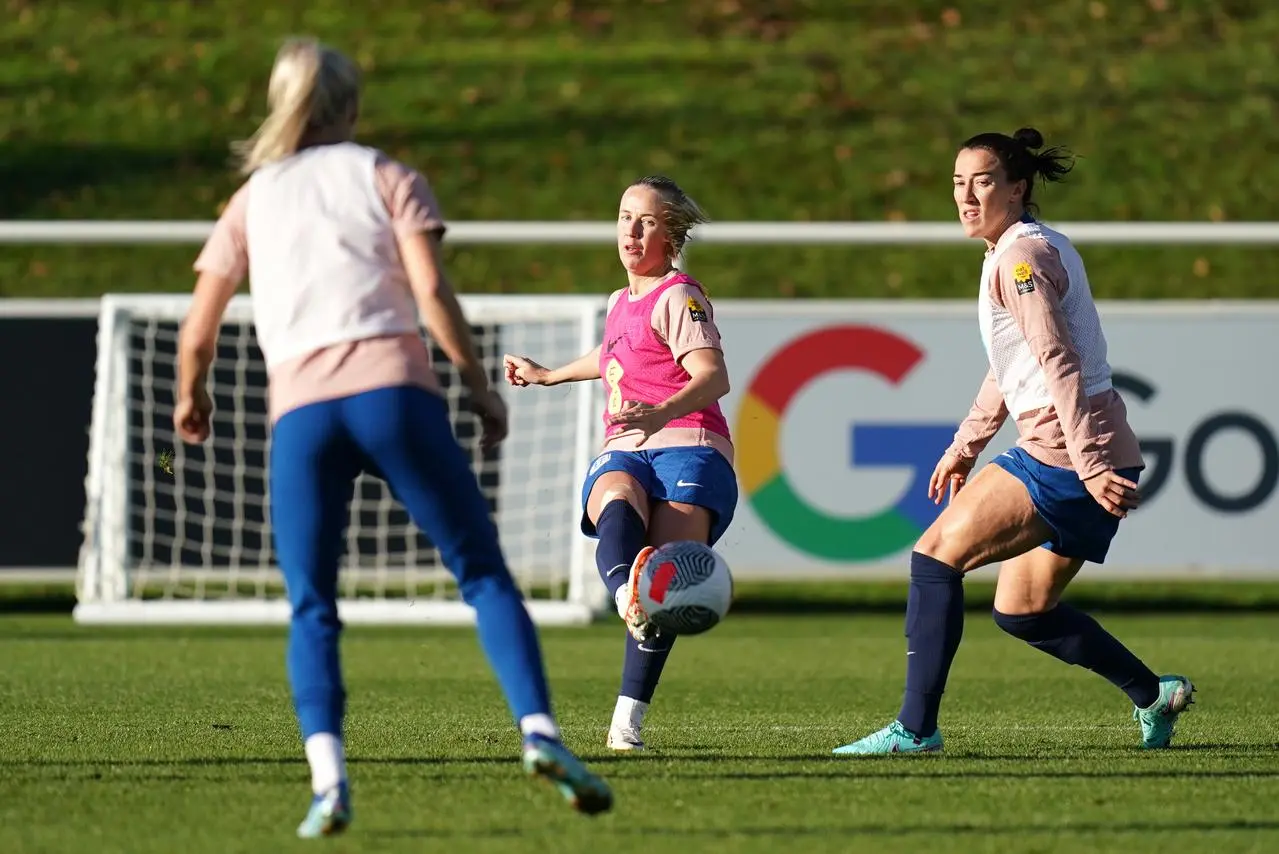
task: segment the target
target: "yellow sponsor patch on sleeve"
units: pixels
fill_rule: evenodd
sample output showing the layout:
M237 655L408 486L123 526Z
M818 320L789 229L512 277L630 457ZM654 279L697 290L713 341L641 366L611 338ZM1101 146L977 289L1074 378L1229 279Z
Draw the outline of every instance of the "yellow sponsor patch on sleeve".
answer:
M1018 295L1025 295L1035 290L1033 269L1030 263L1026 262L1020 262L1013 267L1013 279Z

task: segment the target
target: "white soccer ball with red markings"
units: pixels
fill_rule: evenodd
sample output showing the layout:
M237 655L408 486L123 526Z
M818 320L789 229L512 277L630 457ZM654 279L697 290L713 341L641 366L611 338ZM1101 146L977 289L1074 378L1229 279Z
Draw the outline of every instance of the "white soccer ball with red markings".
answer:
M652 624L662 631L678 635L702 634L717 625L728 613L733 597L733 582L729 566L717 552L705 544L694 541L679 541L660 546L651 553L639 574L637 601Z

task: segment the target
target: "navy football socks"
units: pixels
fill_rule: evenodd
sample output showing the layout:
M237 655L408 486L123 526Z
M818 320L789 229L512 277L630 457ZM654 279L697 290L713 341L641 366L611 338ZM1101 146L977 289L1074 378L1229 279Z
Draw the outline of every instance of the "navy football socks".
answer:
M675 636L663 634L649 640L638 642L627 633L625 640L626 644L621 688L618 696L627 697L645 703L651 702L665 665L675 641Z
M1043 613L1027 615L1008 615L994 610L994 620L1002 630L1067 663L1083 667L1101 675L1125 693L1138 708L1147 708L1159 698L1159 679L1142 661L1097 623L1092 617L1065 603L1059 603L1056 607Z
M630 503L621 499L611 500L601 511L595 524L598 540L595 556L598 571L610 594L610 601L614 601L618 589L626 583L634 560L644 546L646 531L643 519Z
M918 552L912 552L905 632L908 640L906 688L897 721L918 737L928 738L936 731L939 710L950 667L962 639L964 619L962 573L942 562Z

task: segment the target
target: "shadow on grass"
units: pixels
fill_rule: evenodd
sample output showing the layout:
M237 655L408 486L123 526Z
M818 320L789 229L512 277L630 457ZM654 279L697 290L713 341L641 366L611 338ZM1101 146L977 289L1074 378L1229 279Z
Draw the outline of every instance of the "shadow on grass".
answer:
M1091 583L1067 592L1066 601L1083 610L1098 613L1144 615L1245 614L1279 614L1279 582L1188 582L1139 582ZM731 614L768 617L885 615L904 617L907 584L883 582L828 582L775 584L742 583ZM68 586L0 589L0 615L69 614L75 605L74 591ZM990 613L994 599L994 585L984 581L971 581L966 585L965 608L970 613ZM236 628L236 637L243 637L244 628Z
M751 780L755 779L893 777L913 778L1108 779L1234 779L1279 777L1279 767L1258 769L1191 769L1168 767L1158 760L1186 753L1212 753L1217 759L1279 758L1279 745L1191 744L1153 753L1136 747L1107 747L1016 753L927 755L903 759L899 756L840 758L824 752L769 756L745 757L727 753L688 753L681 749L636 755L581 753L582 759L593 766L662 768L663 776ZM53 769L135 768L142 769L166 769L265 766L305 768L306 760L300 753L296 756L218 756L175 759L101 757L77 759L0 759L0 768ZM347 757L351 767L379 767L518 766L518 756L513 747L509 755ZM1149 759L1153 767L1102 770L1023 767L995 770L972 767L990 763L1056 763L1087 760L1104 761L1126 758L1137 760ZM784 766L770 770L714 770L715 765ZM678 774L680 767L694 769L692 773ZM806 765L811 767L789 770L792 765Z
M870 823L806 824L785 826L737 825L730 828L679 828L652 824L644 827L646 837L693 838L855 836L899 837L929 835L1027 836L1033 834L1115 834L1119 833L1260 832L1279 830L1279 821L1241 819L1237 820L1203 821L1199 820L1146 822L1140 821L1104 823L1094 822L1033 823L1013 822L1002 825L983 825L962 823L926 824L917 823L897 825ZM509 838L531 835L526 827L487 827L460 829L364 829L362 834L378 838L444 839Z

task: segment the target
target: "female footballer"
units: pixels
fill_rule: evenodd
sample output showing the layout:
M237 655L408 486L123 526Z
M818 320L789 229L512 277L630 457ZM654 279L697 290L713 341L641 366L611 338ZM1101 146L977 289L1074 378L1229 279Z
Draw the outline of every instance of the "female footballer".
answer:
M651 627L631 592L646 559L657 545L690 539L713 545L724 533L734 516L738 495L729 427L718 402L729 390L729 379L711 305L703 286L674 266L693 226L706 220L700 208L673 180L660 176L643 178L626 189L619 203L617 249L629 283L609 297L603 343L591 352L562 367L549 370L524 356L505 356L507 380L517 387L603 379L606 395L604 446L582 486L582 532L597 538L596 566L628 629L621 686L607 740L609 748L625 751L644 749L640 730L675 638Z
M1138 504L1137 481L1144 464L1136 437L1127 422L1125 403L1112 385L1106 343L1082 259L1067 237L1035 219L1034 181L1057 182L1072 168L1062 149L1042 150L1042 134L1029 127L1013 134L984 133L967 140L958 151L954 169L954 197L964 232L987 245L978 299L978 324L990 366L973 406L931 477L928 496L938 503L949 493L950 503L919 540L912 554L906 620L908 644L906 690L897 719L884 729L835 750L837 754L871 755L941 751L938 713L949 670L963 634L963 574L1000 561L993 619L1002 630L1063 661L1092 670L1124 692L1132 703L1145 748L1168 747L1178 717L1192 701L1193 685L1183 675L1158 676L1088 615L1059 600L1085 562L1102 563L1122 519ZM1010 414L1015 420L1020 440L969 480L976 459Z
M313 800L297 834L306 838L343 831L353 818L342 742L346 695L339 662L338 572L354 479L364 470L382 478L438 548L443 561L458 579L461 595L476 611L480 639L524 739L523 758L528 772L549 779L582 812L598 812L611 807L612 793L563 746L551 707L537 634L506 564L478 484L457 441L419 327L418 314L470 389L486 443L500 442L507 433L507 413L501 397L490 388L456 297L441 265L439 243L445 228L436 199L422 175L351 139L359 105L359 73L348 57L310 40L293 40L279 51L268 84L269 115L251 140L237 147L247 181L236 191L194 265L199 277L179 341L179 385L173 423L184 442L204 442L211 433L212 402L205 386L222 316L241 279L250 277L254 324L267 369L272 441L270 460L270 510L275 545L292 610L286 665L312 780Z

